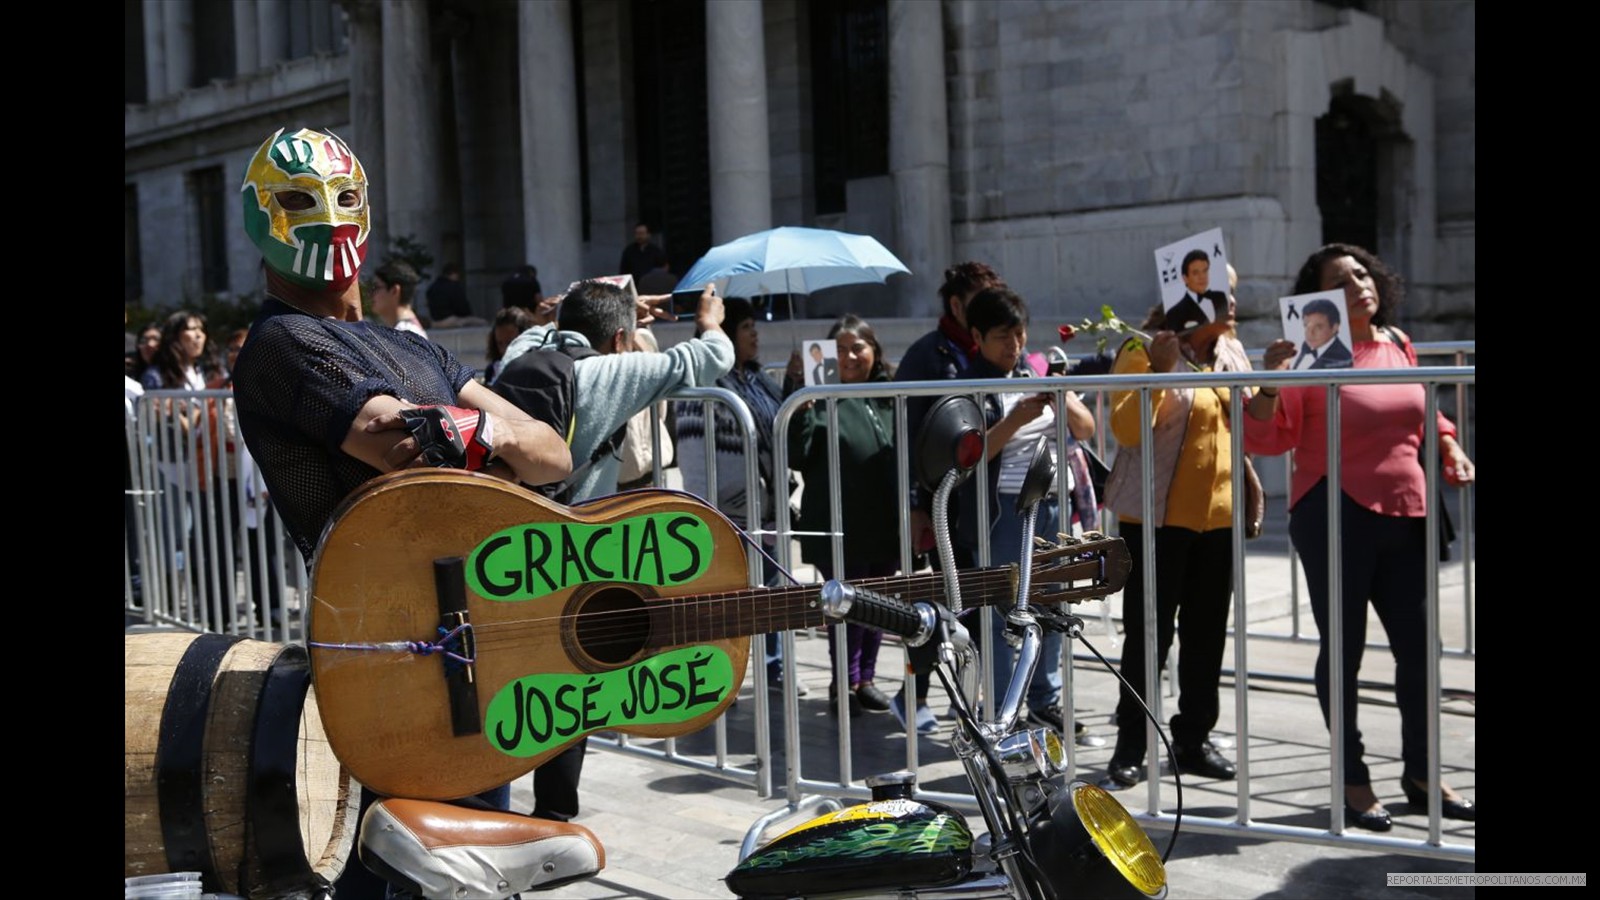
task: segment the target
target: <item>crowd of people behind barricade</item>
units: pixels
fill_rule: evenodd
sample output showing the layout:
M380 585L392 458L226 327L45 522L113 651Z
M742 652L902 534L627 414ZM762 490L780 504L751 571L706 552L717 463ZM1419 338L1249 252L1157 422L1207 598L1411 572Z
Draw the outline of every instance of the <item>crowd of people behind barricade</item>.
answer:
M654 438L691 492L758 534L754 546L775 557L778 506L799 500L792 519L802 557L822 578L886 576L901 570L896 455L912 447L931 396L907 400L909 435L896 436L893 401L849 398L803 405L787 429L790 472L774 471L775 422L781 403L806 383L799 346L792 348L782 385L763 370L757 312L749 298L721 298L707 285L694 306L695 338L660 351L648 325L674 317L670 295L630 296L613 284L586 280L563 294L545 295L530 265L501 284L503 305L489 326L485 371L473 371L430 340L415 306L420 278L404 261L379 265L366 281L371 320L362 315L357 273L365 245L333 246L332 278L309 277L287 265L279 234L257 228L247 214L247 227L266 260L268 297L254 328L226 335L227 356L218 356L200 315L184 309L143 331L126 361L130 418L142 392L232 389L223 405L166 398L162 422L185 448L158 466L163 547L196 546L189 534L247 523L249 538L235 545L254 590L237 600L226 590L219 631L285 623L280 549L261 539L275 515L309 565L318 535L343 497L376 474L426 462L494 472L570 504L653 483L650 422L669 423ZM1072 500L1041 507L1037 534L1094 529L1105 506L1134 557L1124 601L1123 675L1144 689L1145 629L1154 629L1158 665L1180 643L1177 710L1170 723L1177 767L1186 774L1227 780L1235 768L1212 741L1232 587L1233 500L1228 388L1152 389L1145 423L1137 391L1112 393L1109 421L1099 423L1075 392L1030 389L1027 379L1048 374L1044 358L1029 341L1030 307L991 266L970 260L945 271L938 324L893 365L868 320L847 313L831 324L839 381L850 384L994 378L982 407L989 431L988 484L971 479L951 500L957 566L973 567L986 545L990 564L1026 562L1015 503L1028 457L1041 437L1064 466ZM1246 390L1246 452L1271 455L1295 450L1289 532L1307 570L1313 612L1323 640L1314 678L1325 717L1329 714L1327 622L1335 609L1343 618L1345 797L1354 826L1386 831L1391 823L1365 767L1355 699L1369 601L1376 609L1395 655L1408 799L1426 791L1423 519L1428 505L1421 465L1423 388L1415 385L1350 386L1343 390L1343 596L1336 606L1327 597L1325 398L1320 387ZM1415 366L1410 339L1392 326L1400 281L1362 248L1330 244L1307 259L1297 291L1344 290L1355 368ZM1235 333L1232 294L1210 292L1180 324L1158 306L1110 359L1115 373L1247 372L1252 368ZM846 625L830 688L830 709L890 714L921 735L939 730L925 675L916 678L913 698L883 692L879 633ZM1116 712L1116 745L1105 784L1125 788L1142 781L1147 750L1140 691L1123 688ZM535 772L535 815L564 820L577 815L582 740ZM1061 643L1055 634L1025 695L1028 721L1062 730ZM755 420L759 495L746 496L745 431L721 404L664 400L681 388L714 386L732 391ZM450 264L423 296L434 321L470 320L459 266ZM1120 448L1101 498L1085 482L1084 448L1098 426L1110 426ZM642 222L620 263L637 276L667 272L666 259ZM1440 418L1442 469L1452 485L1470 484L1475 473L1448 420ZM933 498L915 488L907 541L916 555L930 549ZM260 190L257 201L271 215L306 215L291 195L325 188L309 183ZM365 226L364 184L327 177L330 202ZM1010 653L996 615L990 708L1006 693ZM1152 534L1158 588L1148 617L1142 582L1146 530ZM271 182L281 164L269 140L252 162L251 184ZM571 409L556 422L550 416L552 373L568 373ZM217 448L197 492L177 491L201 447ZM1265 349L1264 369L1290 369L1300 348L1280 340ZM780 688L786 675L776 634L767 636L767 683ZM1446 817L1474 818L1474 804L1441 784ZM205 492L250 498L229 520ZM1156 476L1145 484L1138 465L1147 426ZM785 575L764 558L761 581L780 585ZM977 492L987 491L988 523L979 520ZM1105 743L1078 723L1079 743ZM1143 522L1144 492L1150 490L1154 519ZM1056 447L1057 416L1065 421L1066 444ZM319 147L343 143L303 131ZM484 799L504 807L503 790Z
M1153 391L1150 404L1156 459L1157 650L1161 666L1175 639L1185 644L1178 671L1179 711L1172 721L1180 769L1212 778L1232 778L1233 766L1209 741L1218 716L1217 685L1231 596L1231 468L1227 430L1228 389ZM1370 388L1346 388L1347 523L1373 518L1347 556L1345 681L1354 686L1364 645L1366 596L1376 603L1401 665L1397 684L1405 726L1408 795L1423 789L1419 743L1421 537L1415 531L1427 508L1419 480L1420 425L1351 432L1350 421L1420 403L1419 390L1385 389L1388 396L1366 401ZM1040 354L1028 352L1028 307L990 267L969 261L947 271L944 314L935 330L910 347L897 373L866 320L848 313L831 326L842 382L1041 376ZM247 520L249 540L238 542L239 562L252 570L244 609L259 629L283 614L279 550L259 538L270 507L225 406L168 403L163 421L191 447L210 442L223 465L201 478L200 487L236 495L236 479L245 479L247 502L221 521L218 503L201 497L187 509L164 502L159 519L165 546L196 546L185 535ZM838 404L844 577L891 575L899 570L899 532L892 520L895 446L892 403L846 399ZM1323 494L1320 393L1309 389L1249 391L1246 450L1267 455L1297 449L1290 532L1309 570L1314 616L1326 626ZM726 298L719 330L734 348L730 370L692 377L734 391L757 422L763 546L773 552L776 504L794 498L796 481L772 471L772 428L779 404L804 383L799 352L792 353L782 386L762 370L756 311L746 298ZM144 390L200 391L228 386L245 331L229 336L226 359L215 351L201 315L184 309L143 330L126 360L130 407ZM688 491L706 497L705 442L712 443L719 492L705 498L743 526L746 513L742 435L728 412L695 401L656 409L664 466L678 465ZM1333 275L1302 274L1302 290L1341 285L1352 292L1350 314L1358 367L1416 365L1408 339L1388 323L1399 281L1361 248L1335 246L1321 250L1306 265L1339 268ZM1055 432L1056 394L1013 392L988 396L991 452L990 559L995 564L1018 561L1012 497L1025 444ZM1249 371L1250 364L1234 333L1232 293L1213 321L1174 333L1158 306L1143 323L1151 339L1130 338L1115 352L1112 372ZM1143 678L1143 546L1137 453L1119 453L1103 496L1059 522L1052 500L1039 531L1094 527L1099 503L1115 515L1135 561L1124 601L1124 675L1135 685ZM808 403L790 429L790 464L809 490L800 491L794 526L803 558L825 579L835 574L825 411ZM528 351L532 332L546 341L564 297L545 297L527 266L506 281L507 303L488 330L487 367L476 378L493 387L510 358ZM878 683L876 632L847 627L845 672L850 714L889 711L922 734L938 730L922 678L913 704L884 694ZM427 337L412 307L418 276L405 262L381 265L367 283L372 316L386 327ZM1124 687L1108 781L1124 788L1142 781L1146 744L1138 699ZM1381 830L1387 819L1366 781L1354 703L1345 706L1351 809L1354 824ZM1030 720L1060 728L1059 644L1051 646L1027 695ZM627 399L614 417L636 419L625 488L650 485L648 407ZM639 330L624 347L609 336L611 352L653 342L646 319L670 316L665 297L647 297L615 316L616 332L625 330L624 317ZM1110 421L1119 448L1140 446L1138 393L1113 394ZM1473 471L1447 418L1439 422L1446 477L1453 485L1472 481ZM959 566L976 561L975 504L954 504ZM1076 395L1065 391L1069 442L1088 441L1096 423ZM913 548L928 549L929 496L913 496ZM1281 341L1266 349L1266 369L1291 368L1299 348ZM182 483L182 453L166 456L157 473L167 488ZM769 684L784 683L776 635L768 635ZM579 381L577 403L589 410L610 393ZM993 689L1003 696L1008 669L1005 652L996 652ZM1472 805L1445 788L1447 811L1470 816ZM586 497L616 489L615 479L592 479ZM911 398L912 438L929 398ZM1315 675L1326 708L1326 647ZM1392 523L1399 530L1390 542L1367 546ZM235 607L225 603L220 627L234 628ZM778 584L782 574L764 561L764 583ZM197 585L201 565L180 563ZM220 437L212 418L228 419ZM1069 476L1075 496L1086 486Z

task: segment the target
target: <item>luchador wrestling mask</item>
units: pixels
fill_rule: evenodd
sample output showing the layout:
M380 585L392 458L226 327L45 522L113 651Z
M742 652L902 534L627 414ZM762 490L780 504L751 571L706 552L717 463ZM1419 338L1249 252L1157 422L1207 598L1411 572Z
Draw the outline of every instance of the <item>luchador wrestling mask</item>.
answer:
M282 128L259 148L248 164L242 188L245 228L269 267L296 284L310 288L341 290L352 284L364 259L370 230L367 183L363 167L343 141L335 135L303 129L287 134Z

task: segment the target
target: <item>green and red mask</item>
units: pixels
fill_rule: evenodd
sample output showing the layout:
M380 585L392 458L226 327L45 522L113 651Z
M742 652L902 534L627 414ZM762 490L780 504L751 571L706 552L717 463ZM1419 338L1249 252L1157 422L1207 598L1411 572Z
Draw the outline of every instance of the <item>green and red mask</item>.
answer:
M320 290L343 291L355 280L365 255L370 229L366 178L363 167L340 137L303 128L288 134L282 128L259 147L249 163L241 190L246 231L262 254L267 266L297 285Z

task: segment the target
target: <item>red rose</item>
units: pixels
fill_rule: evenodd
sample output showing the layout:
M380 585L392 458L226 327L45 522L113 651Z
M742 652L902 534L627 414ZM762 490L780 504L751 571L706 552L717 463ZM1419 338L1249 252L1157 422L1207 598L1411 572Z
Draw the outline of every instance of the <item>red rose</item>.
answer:
M1058 327L1058 332L1061 342L1066 342L1071 340L1075 334L1075 329L1069 324L1064 324Z

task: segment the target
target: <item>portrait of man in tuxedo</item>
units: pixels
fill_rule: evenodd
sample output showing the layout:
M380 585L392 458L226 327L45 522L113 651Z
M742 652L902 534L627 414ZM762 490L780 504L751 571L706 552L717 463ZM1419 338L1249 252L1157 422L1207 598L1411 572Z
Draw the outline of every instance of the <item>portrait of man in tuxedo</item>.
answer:
M822 343L814 341L809 343L808 349L811 360L810 372L807 385L840 384L836 358L829 358L825 356Z
M1341 338L1342 314L1337 304L1328 299L1320 298L1307 303L1302 312L1304 335L1300 352L1293 364L1294 369L1312 369L1343 368L1352 366L1352 354Z
M1210 258L1204 249L1193 249L1184 256L1180 269L1185 290L1181 298L1166 310L1166 326L1169 331L1180 332L1216 321L1217 313L1226 303L1225 292L1210 290Z

